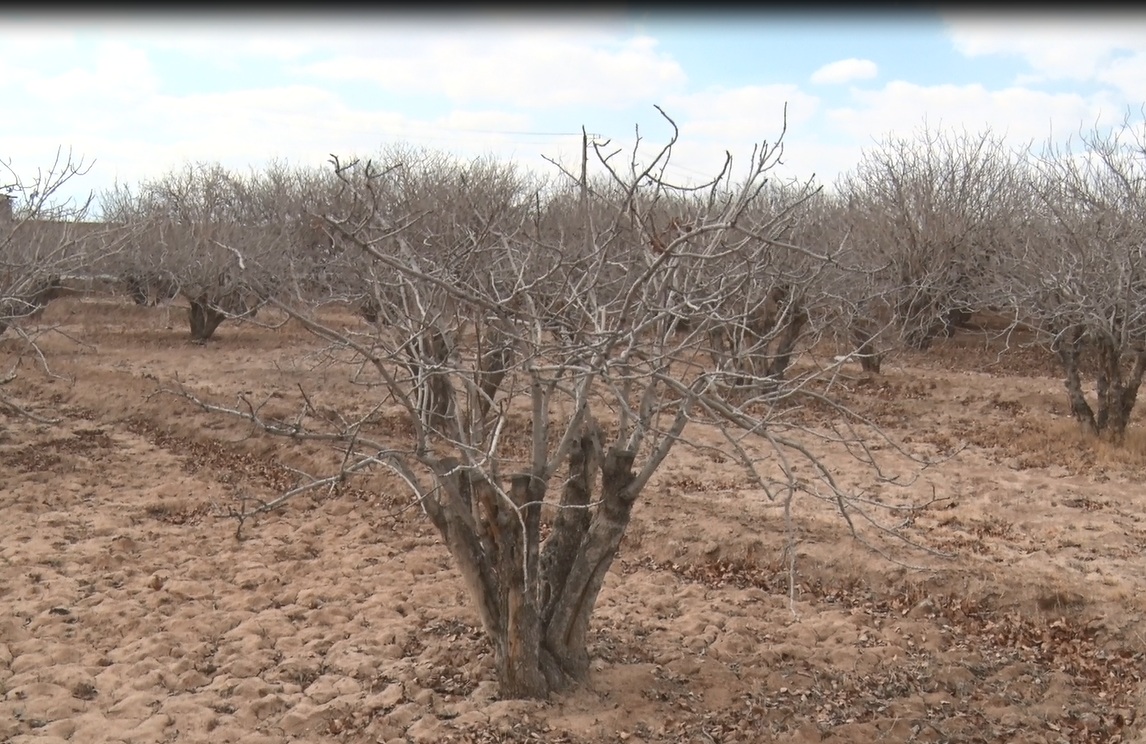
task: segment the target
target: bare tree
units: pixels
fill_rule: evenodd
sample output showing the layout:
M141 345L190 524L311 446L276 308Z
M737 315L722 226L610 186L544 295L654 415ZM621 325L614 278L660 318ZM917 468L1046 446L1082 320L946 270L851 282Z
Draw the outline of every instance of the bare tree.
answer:
M991 131L952 134L933 131L926 126L912 139L888 137L877 149L865 152L858 166L839 180L839 196L846 209L854 263L848 270L850 294L842 298L855 306L845 314L857 319L852 338L867 350L863 358L878 359L875 344L899 339L914 348L925 349L937 335L947 335L968 321L974 309L980 283L989 272L998 240L1009 239L1021 209L1018 160Z
M784 380L800 343L810 331L817 330L811 319L822 292L821 276L825 267L823 247L814 243L816 250L810 251L794 238L809 204L820 192L812 183L777 185L767 184L737 219L737 229L724 232L718 241L701 239L701 259L688 267L687 274L692 294L711 299L699 314L700 326L707 336L708 351L717 369L727 375L726 381L734 386L775 386ZM778 156L778 151L760 153L768 162Z
M1009 248L996 271L990 301L1009 308L1020 325L1035 331L1062 363L1072 414L1088 432L1122 440L1146 369L1146 122L1126 120L1122 126L1104 134L1096 130L1082 136L1079 150L1048 145L1040 156L1032 158L1028 172L1029 201L1024 225L1007 244ZM1095 382L1094 405L1088 400L1084 380L1090 374Z
M302 211L300 191L285 166L275 165L246 177L231 173L218 164L191 165L139 186L135 191L121 184L103 196L104 211L110 221L133 228L132 250L120 260L119 272L134 300L148 305L154 297L168 297L177 292L187 299L191 339L201 342L211 338L224 319L253 317L266 294L280 291L280 282L289 276L298 227L291 217Z
M25 346L42 363L45 359L33 336L26 331L27 322L37 319L49 302L65 293L67 282L88 273L96 256L115 254L123 235L99 223L85 221L91 202L91 198L79 204L60 198L61 190L72 181L85 175L91 165L60 150L53 163L30 180L22 178L9 163L0 163L0 232L0 335L11 328L18 332ZM32 415L13 401L0 395L0 406ZM0 379L0 384L10 382L15 376L15 363Z
M406 484L456 560L493 646L502 696L541 697L586 678L589 667L587 635L595 602L628 524L635 501L691 424L724 433L727 451L770 497L789 500L802 491L832 499L850 519L865 510L793 432L811 433L791 413L800 400L830 401L816 383L834 372L812 364L793 375L795 342L762 368L737 368L730 386L728 370L709 365L720 323L759 334L743 346L754 354L767 335L787 336L800 308L815 305L813 277L832 257L782 242L786 223L808 192L765 189L782 149L778 143L759 147L740 181L732 180L731 158L717 177L702 187L676 187L663 179L676 136L647 156L639 140L624 165L609 143L587 143L581 173L564 171L573 188L535 184L494 163L429 160L334 163L353 201L344 214L323 215L335 239L356 249L377 306L377 322L367 329L345 329L324 322L321 313L277 303L317 336L330 342L331 359L351 362L358 383L377 386L382 395L365 410L331 415L312 393L303 394L301 412L288 419L274 416L257 400L233 409L178 391L208 409L241 416L276 434L338 443L346 463L338 477L316 479L259 508L271 509L290 496L378 465L389 469ZM843 409L824 439L854 443L853 453L875 464L854 428L863 422ZM687 212L689 227L666 239L657 228ZM747 281L727 274L757 265L772 267ZM772 287L786 285L790 293L771 311ZM708 312L691 330L679 327L682 316ZM812 463L813 478L797 475L794 458ZM770 327L752 325L763 312L773 312ZM590 152L601 172L592 179L588 171Z
M818 191L809 198L790 232L788 240L791 245L814 247L829 259L816 264L815 286L804 293L816 299L817 305L808 310L818 316L810 325L821 333L818 337L809 339L809 344L830 338L837 361L858 361L865 373L880 373L883 358L889 347L886 337L894 335L885 295L891 285L884 269L872 266L872 255L864 241L854 239L853 216L844 198L832 192Z

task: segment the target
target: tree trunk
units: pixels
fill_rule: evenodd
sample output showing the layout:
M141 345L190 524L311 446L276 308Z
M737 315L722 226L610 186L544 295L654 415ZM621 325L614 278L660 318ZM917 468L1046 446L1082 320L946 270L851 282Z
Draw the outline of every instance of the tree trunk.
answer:
M502 492L476 472L463 469L455 458L445 458L435 468L440 489L424 500L428 516L439 531L461 571L493 645L500 693L503 698L542 698L586 679L589 671L587 633L592 610L630 519L632 506L638 494L632 488L635 453L616 449L600 457L600 431L593 425L582 434L569 459L570 473L550 535L542 546L540 539L541 504L545 495L545 483L527 473L512 477L509 489ZM589 507L597 472L601 475L601 490L595 511Z
M1072 415L1090 434L1097 434L1099 430L1093 410L1085 399L1079 366L1083 344L1081 329L1074 328L1064 332L1062 340L1058 342L1057 352L1066 374L1064 382L1069 398Z
M151 300L148 284L144 278L134 275L129 275L125 280L127 291L134 303L141 306L149 306L154 304Z
M195 342L201 342L211 338L218 327L226 318L226 314L209 304L205 297L190 301L189 317L191 337Z
M564 671L572 681L584 679L588 672L587 633L590 618L606 574L615 556L630 519L632 507L639 493L629 488L635 478L633 471L635 452L614 448L605 456L600 468L601 476L600 503L590 522L587 534L566 567L553 566L554 574L566 576L563 583L552 583L556 590L551 595L552 608L546 627L546 646L561 664Z
M513 347L506 343L499 343L482 354L480 359L479 368L475 376L479 395L477 403L477 412L479 417L486 417L493 403L494 397L508 373L513 356Z
M853 326L851 334L852 342L856 347L856 356L859 360L862 370L867 373L879 374L881 369L882 354L878 351L876 340L876 334L865 328L863 323L857 323Z
M807 312L791 299L787 287L778 287L773 289L759 313L740 322L712 326L709 330L710 354L718 369L733 372L732 386L775 385L782 380L792 360L800 335L808 320Z
M1120 395L1119 403L1124 415L1124 419L1128 422L1136 403L1137 395L1146 374L1146 350L1136 350L1134 354L1134 361L1129 375L1124 385Z
M1146 365L1146 352L1134 352L1133 363L1128 375L1123 375L1123 354L1113 339L1104 338L1097 343L1099 355L1099 368L1097 378L1098 400L1098 412L1096 418L1096 429L1115 443L1123 442Z
M1119 438L1126 425L1120 409L1121 374L1119 354L1111 341L1105 338L1096 340L1094 345L1097 351L1097 359L1098 367L1096 375L1097 409L1095 417L1097 431L1108 435L1115 439Z
M779 338L776 349L769 366L769 376L778 383L782 380L789 366L802 331L808 320L807 312L801 307L792 307L790 311L792 314Z
M972 310L968 308L955 308L947 311L944 315L942 323L943 334L948 338L952 337L957 331L968 327L974 314Z
M1088 343L1081 328L1072 328L1064 332L1055 349L1066 373L1065 384L1073 416L1087 432L1097 436L1102 436L1116 443L1123 441L1146 368L1146 350L1135 350L1128 374L1123 374L1124 367L1123 354L1115 341L1109 338L1099 338ZM1096 353L1096 407L1092 408L1086 399L1080 368L1083 351L1090 346Z
M442 333L436 329L429 329L406 343L407 367L411 374L417 408L424 427L440 436L448 436L450 429L450 420L454 412L454 401L453 390L448 376L440 371L448 360L451 349Z
M922 351L927 350L931 343L934 331L934 323L928 319L931 312L931 300L922 290L914 290L909 297L901 298L896 309L903 332L903 341L911 348Z
M376 324L381 316L381 310L377 301L372 297L368 297L360 302L357 307L358 314L369 323Z
M498 545L497 564L498 587L497 604L502 621L493 636L497 674L501 696L511 698L545 697L551 688L560 684L560 677L554 669L545 670L543 634L537 590L541 500L544 496L544 489L532 485L535 480L528 474L514 476L508 494L516 509L496 508L496 517L501 538Z

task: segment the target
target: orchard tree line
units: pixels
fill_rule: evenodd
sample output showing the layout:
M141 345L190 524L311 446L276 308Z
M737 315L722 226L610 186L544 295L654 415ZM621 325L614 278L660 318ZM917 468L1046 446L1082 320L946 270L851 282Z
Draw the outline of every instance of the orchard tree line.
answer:
M967 324L974 313L989 313L1040 342L1061 361L1072 413L1090 432L1117 440L1123 437L1146 366L1144 246L1146 127L1141 121L1080 137L1072 147L1014 152L992 133L922 131L872 148L832 189L774 178L784 139L761 143L743 163L729 158L707 184L677 184L667 176L677 138L672 124L674 134L663 147L584 140L581 162L542 177L491 159L468 160L398 145L367 159L333 158L325 169L275 163L243 174L203 163L103 194L101 220L86 221L86 207L52 211L50 193L81 170L68 162L0 200L0 326L33 343L28 322L73 276L106 277L141 305L184 298L192 340L207 342L221 323L271 307L304 325L362 387L362 405L336 412L304 395L302 413L276 419L257 400L233 409L179 390L208 410L245 418L273 434L326 441L344 453L341 473L302 480L293 491L252 511L267 511L291 495L381 467L399 476L459 566L493 649L502 695L542 698L587 678L589 616L639 496L674 447L710 447L692 433L704 427L723 436L722 455L739 463L766 497L787 503L801 494L834 503L848 523L879 519L873 501L838 484L813 444L840 443L871 468L873 482L886 477L868 443L879 431L832 398L832 383L850 363L877 374L887 354L904 347L922 350ZM788 413L808 400L834 408L834 424L814 428ZM334 303L354 308L362 321L349 327L323 312ZM378 426L383 412L402 426Z

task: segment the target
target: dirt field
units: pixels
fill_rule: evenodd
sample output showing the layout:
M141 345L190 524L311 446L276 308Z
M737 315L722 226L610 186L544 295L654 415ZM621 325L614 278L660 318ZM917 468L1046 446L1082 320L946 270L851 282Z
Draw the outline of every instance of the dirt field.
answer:
M496 701L491 654L446 551L397 485L380 476L338 494L301 496L280 512L238 525L225 514L243 498L272 498L295 483L294 467L317 473L331 463L321 445L272 439L155 390L178 376L190 388L223 401L306 385L336 401L362 394L302 354L314 343L298 328L223 324L214 342L192 345L178 309L173 330L164 327L163 313L107 298L67 299L50 305L41 322L58 328L39 338L58 378L48 377L27 355L7 393L61 420L56 426L0 417L0 742L486 742L1111 742L1136 740L1142 727L1146 578L1146 423L1139 411L1125 449L1084 441L1066 416L1066 399L1054 368L1030 351L999 356L972 336L952 339L924 357L896 361L879 378L855 379L843 395L919 455L959 454L928 469L902 494L868 487L873 498L938 499L909 517L906 535L948 558L870 536L887 557L852 538L829 503L800 500L789 529L781 511L720 458L679 448L644 494L600 600L591 631L592 677L589 686L547 702ZM853 461L832 459L843 482L870 486L871 476ZM0 342L0 359L12 360L23 344L9 332Z

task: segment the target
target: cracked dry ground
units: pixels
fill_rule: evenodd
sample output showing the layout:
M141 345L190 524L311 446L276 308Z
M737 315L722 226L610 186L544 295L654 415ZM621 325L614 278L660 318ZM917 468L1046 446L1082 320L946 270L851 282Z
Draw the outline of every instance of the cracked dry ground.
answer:
M237 525L224 515L238 498L271 498L295 482L294 467L316 472L332 462L320 446L271 439L152 391L177 374L191 387L222 401L305 385L349 406L367 406L333 371L290 364L310 343L300 331L225 324L212 344L192 346L181 329L161 329L158 314L103 298L54 302L43 318L87 346L53 332L40 337L60 379L50 379L26 363L8 391L40 411L57 411L62 421L54 426L0 418L0 741L143 742L431 741L668 742L1107 742L1136 740L1141 730L1144 568L1146 436L1118 450L1081 441L1065 418L1061 383L1036 357L978 352L973 339L955 339L876 378L857 381L841 394L920 454L965 450L925 472L910 493L942 500L915 515L909 534L924 545L956 555L949 561L887 542L881 547L928 570L907 569L854 541L826 504L799 502L790 532L781 513L718 456L678 449L641 500L592 622L590 685L545 703L495 700L490 652L447 554L396 485L380 475L332 495L302 496L279 513ZM868 475L852 461L832 458L843 481L862 484ZM0 352L19 353L19 339L4 338ZM785 550L794 539L794 583Z

